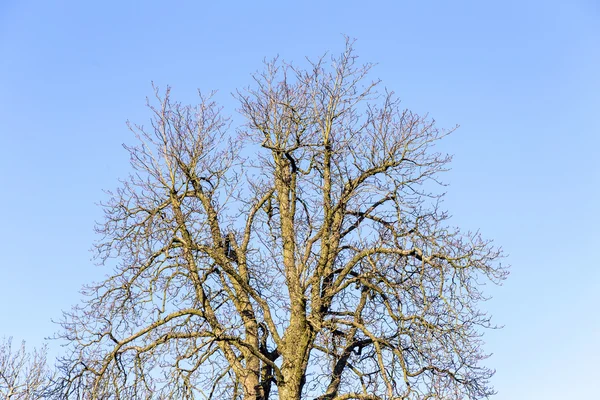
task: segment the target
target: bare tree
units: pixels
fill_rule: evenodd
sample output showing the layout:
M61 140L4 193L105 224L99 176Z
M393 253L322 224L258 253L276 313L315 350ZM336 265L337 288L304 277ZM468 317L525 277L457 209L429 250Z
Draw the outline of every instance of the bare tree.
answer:
M66 397L98 399L162 398L253 399L371 399L484 398L494 393L488 381L493 372L480 364L487 357L481 348L481 329L491 327L489 317L478 309L481 283L502 281L507 273L498 261L502 253L477 233L462 233L448 224L448 214L439 208L439 176L451 158L435 152L434 143L450 132L437 129L432 120L402 108L393 93L376 91L380 83L366 80L371 66L358 64L349 41L344 52L327 63L323 57L304 69L275 60L256 76L253 86L237 93L247 124L231 136L228 122L210 96L201 96L198 107L184 106L171 100L170 90L156 92L158 106L149 105L153 115L151 127L131 125L139 144L128 148L134 172L104 205L105 219L97 228L103 239L96 244L100 263L117 260L112 276L85 289L86 303L65 314L63 337L71 343L71 352L63 361Z
M45 345L41 350L35 350L31 353L26 351L25 342L16 350L12 348L12 338L4 338L0 344L0 398L8 400L31 400L42 399L48 392L51 387L52 379L51 369L47 365L47 349Z

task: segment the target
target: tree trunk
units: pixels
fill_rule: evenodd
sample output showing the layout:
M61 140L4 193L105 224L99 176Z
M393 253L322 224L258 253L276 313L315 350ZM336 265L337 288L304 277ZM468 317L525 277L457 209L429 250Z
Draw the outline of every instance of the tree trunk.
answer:
M279 397L280 400L301 400L302 384L302 378L299 379L291 379L286 381L285 385L279 386L278 385Z
M300 400L305 380L305 375L312 342L314 338L307 323L305 315L306 311L304 305L299 306L300 302L292 310L290 325L286 332L285 342L281 350L284 359L281 368L282 375L284 376L284 382L278 385L279 397L280 400Z

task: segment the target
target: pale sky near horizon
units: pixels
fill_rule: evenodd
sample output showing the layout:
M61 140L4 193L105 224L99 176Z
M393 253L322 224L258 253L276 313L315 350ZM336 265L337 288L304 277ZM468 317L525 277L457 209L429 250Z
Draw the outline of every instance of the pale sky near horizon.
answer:
M498 371L492 380L498 400L594 398L600 391L596 359L600 357L600 271L598 262L600 174L600 4L597 0L547 1L356 1L254 2L0 0L0 208L3 213L0 229L0 334L38 346L58 328L50 320L60 318L61 311L80 301L79 286L109 273L90 262L94 221L102 218L97 202L129 172L127 155L120 144L134 142L124 121L147 122L145 97L152 94L151 81L162 87L171 84L175 98L194 103L196 90L219 90L217 98L229 113L235 114L236 103L228 94L251 83L250 73L260 69L263 58L281 57L292 62L344 49L343 33L357 39L355 47L361 61L378 63L371 75L399 95L406 107L435 118L439 127L461 127L443 142L443 149L455 155L451 170L442 177L448 184L445 206L453 216L452 223L466 230L478 230L504 248L512 273L503 286L488 288L494 299L482 305L504 329L486 333L486 349L493 354L486 364ZM50 342L52 355L60 351L55 342Z

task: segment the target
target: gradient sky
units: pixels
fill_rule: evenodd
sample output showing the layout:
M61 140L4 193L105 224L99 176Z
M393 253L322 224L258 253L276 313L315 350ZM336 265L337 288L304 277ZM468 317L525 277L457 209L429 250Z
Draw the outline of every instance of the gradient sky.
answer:
M50 321L81 299L78 287L109 272L90 261L94 221L102 217L96 203L128 173L128 159L120 144L134 142L124 121L146 122L145 97L151 94L151 82L173 86L173 95L184 102L195 102L196 88L220 90L217 98L231 114L237 106L229 93L252 82L249 74L261 68L262 59L278 55L293 62L344 49L342 33L358 39L356 49L362 60L379 63L372 73L402 98L405 106L435 118L439 127L461 126L441 147L455 156L451 171L443 177L449 185L445 205L453 216L453 223L467 230L478 230L506 250L513 273L502 287L488 289L494 299L483 305L505 329L487 333L488 365L497 369L493 383L501 400L591 398L600 391L597 369L600 347L599 195L600 123L600 4L597 0L543 1L369 1L265 1L210 2L194 1L64 1L0 0L0 210L0 334L38 346L58 328ZM50 342L52 355L60 351L56 342Z

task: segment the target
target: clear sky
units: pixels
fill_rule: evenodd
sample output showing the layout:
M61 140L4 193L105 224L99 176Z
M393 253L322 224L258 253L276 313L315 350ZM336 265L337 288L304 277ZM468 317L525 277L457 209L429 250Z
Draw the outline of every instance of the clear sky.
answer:
M502 400L593 398L600 390L597 368L600 355L599 180L600 140L600 4L597 0L493 1L239 1L235 2L167 1L66 1L0 0L0 278L0 333L37 347L58 328L50 320L81 299L78 287L107 273L90 261L94 221L102 217L96 203L128 173L127 155L120 144L133 142L124 121L146 122L149 115L143 105L154 81L160 86L173 85L173 94L184 102L194 102L195 89L219 89L218 100L232 113L236 106L229 93L250 83L250 73L261 68L262 59L279 55L289 61L343 50L343 33L358 39L355 47L362 60L379 63L372 74L398 93L407 107L435 118L440 127L462 126L442 146L456 157L444 180L450 184L445 204L457 226L480 231L505 249L513 271L503 287L489 289L494 298L484 305L505 328L487 334L487 349L494 354L487 363L498 370L493 382Z

